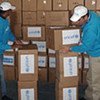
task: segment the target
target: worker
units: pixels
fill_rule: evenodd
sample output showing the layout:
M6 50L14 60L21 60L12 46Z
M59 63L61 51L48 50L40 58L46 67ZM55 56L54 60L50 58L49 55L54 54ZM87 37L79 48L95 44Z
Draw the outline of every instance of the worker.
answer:
M64 49L63 47L61 51L65 53L66 52L70 51L80 53L87 53L89 55L90 63L89 61L90 65L89 72L88 70L86 81L87 79L88 86L85 91L85 96L79 99L82 100L100 100L100 16L99 16L93 11L88 10L87 7L86 7L82 5L79 5L75 7L72 11L72 16L70 18L71 23L76 26L80 26L82 31L81 37L81 41L80 41L79 45L70 47L71 46L66 46Z
M1 80L0 78L1 82L1 88L2 96L2 100L13 100L7 96L6 82L5 81L4 76L3 61L3 53L6 51L4 50L13 49L19 47L21 47L21 41L16 39L16 38L11 31L10 26L10 24L7 18L9 16L10 16L12 11L15 10L16 7L11 5L11 3L6 1L5 1L1 3L0 6L0 74ZM9 45L8 42L11 41L15 43L13 45Z

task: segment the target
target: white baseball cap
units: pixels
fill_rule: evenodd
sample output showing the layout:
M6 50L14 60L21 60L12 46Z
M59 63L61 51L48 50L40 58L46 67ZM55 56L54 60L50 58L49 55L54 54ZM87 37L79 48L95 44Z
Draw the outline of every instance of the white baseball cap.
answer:
M10 3L5 1L6 2L2 2L0 5L0 10L4 11L11 10L15 10L16 8L16 7L11 5Z
M88 9L84 6L80 5L76 7L75 6L73 14L70 19L72 22L75 22L79 20L80 18L88 13Z

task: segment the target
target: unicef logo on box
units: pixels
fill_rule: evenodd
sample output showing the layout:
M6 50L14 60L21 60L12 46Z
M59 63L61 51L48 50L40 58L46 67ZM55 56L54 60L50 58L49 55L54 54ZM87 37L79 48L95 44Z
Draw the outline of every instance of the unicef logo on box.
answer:
M72 44L74 44L79 43L80 39L80 30L78 29L74 29L76 30L66 30L62 31L62 33L63 45Z
M34 96L35 98L34 93L34 88L28 89L29 88L25 89L21 89L21 100L35 100L35 99Z
M28 90L26 90L26 99L29 100L30 100L30 91Z
M35 67L34 60L34 54L28 54L26 55L21 55L21 73L29 74L33 74L34 72Z
M14 66L14 57L12 56L4 56L3 61L3 65L10 65Z
M25 58L25 68L26 72L29 72L30 68L29 64L29 60L27 56Z
M28 37L41 37L41 27L28 27Z
M72 90L70 88L68 91L68 96L69 100L72 100Z
M72 64L72 59L69 59L68 61L69 67L69 71L70 75L73 75L73 64L72 66L73 62Z

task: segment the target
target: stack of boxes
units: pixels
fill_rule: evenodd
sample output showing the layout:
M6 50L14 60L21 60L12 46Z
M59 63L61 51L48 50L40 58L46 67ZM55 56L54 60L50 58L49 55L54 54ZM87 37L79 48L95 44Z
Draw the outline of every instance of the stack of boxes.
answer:
M89 56L88 55L84 53L85 54L80 54L79 57L78 61L79 67L79 75L78 73L79 79L79 85L87 86L87 82L86 79L87 73L89 69L90 64L89 61Z
M99 6L100 1L98 0L85 0L84 3L85 1L85 6L89 8L88 9L96 11L96 10L100 10L100 4Z
M79 81L79 84L86 84L86 74L88 70L88 66L87 68L83 68L83 67L88 65L86 65L87 60L83 60L83 58L89 59L88 58L87 56L82 56L78 57L78 54L68 53L68 55L64 55L58 51L62 48L62 47L71 45L75 45L79 42L80 32L79 28L69 28L70 24L69 18L70 16L70 10L72 10L76 5L81 4L86 6L90 9L95 11L99 13L100 7L99 3L100 1L98 0L0 0L3 1L9 1L14 5L15 5L17 9L16 10L9 19L11 23L11 27L13 32L16 36L16 37L20 38L24 41L26 41L32 44L36 44L38 48L38 55L37 53L38 59L38 65L39 74L38 72L39 78L39 80L45 82L49 79L49 82L56 82L56 89L58 89L59 90L57 96L60 98L56 100L66 100L66 95L63 94L67 94L67 97L72 95L69 93L73 93L73 95L76 95L76 100L77 100L77 88L78 84L77 81ZM33 76L27 76L28 78L25 77L26 80L23 80L25 75L24 74L20 76L19 72L18 71L19 67L21 67L19 63L17 65L16 60L18 55L19 58L20 56L21 51L19 49L18 54L14 51L11 52L7 51L4 56L4 67L6 79L16 79L20 82L18 82L19 90L19 97L21 100L25 100L25 98L21 98L21 92L20 92L22 88L33 88L36 85L37 78L35 79L34 80ZM75 72L72 77L67 76L63 76L66 73L59 67L64 67L63 65L63 61L60 59L66 59L68 60L66 62L72 60L75 56L75 58L76 63L75 66L77 66L76 69L80 65L79 70L75 69L76 71L76 75ZM34 91L33 89L28 91L26 90L22 90L22 95L25 95L25 91L29 94L29 91L35 92ZM26 82L29 77L32 77L32 78L31 82ZM30 54L25 48L25 55L29 54L30 57ZM6 74L10 71L12 70L12 75ZM74 78L75 82L74 83L72 79L70 84L69 78L70 79L71 79ZM66 80L65 84L62 84L65 82L61 80ZM11 66L12 67L7 67L7 66ZM62 76L60 76L59 77L60 73ZM62 91L66 91L62 93ZM29 96L27 93L27 97ZM70 60L67 59L71 58ZM68 66L71 65L70 63ZM33 87L33 82L34 84L34 86ZM55 50L57 51L52 51ZM66 83L69 82L68 84ZM29 86L31 87L26 87ZM71 92L74 91L76 92Z
M37 95L37 89L38 73L38 53L36 45L29 45L27 46L23 46L23 48L18 50L17 53L18 51L18 59L17 57L18 61L18 100L30 100L35 99L33 100L38 100Z
M78 61L78 68L79 66L78 71L78 78L79 76L78 84L81 85L82 85L83 80L82 76L83 78L83 59L82 54L79 54Z
M84 66L82 72L83 70L83 78L82 82L83 80L82 84L85 86L87 86L87 82L86 79L87 73L89 69L90 64L89 61L89 56L86 54L83 55L84 59L83 57L84 61Z
M41 81L44 83L47 82L47 60L48 62L47 58L46 47L46 41L32 41L32 44L36 44L38 48L38 69L39 73L38 71L39 81Z
M48 49L48 79L49 83L55 83L56 77L56 51L51 49Z
M8 51L7 50L4 54L3 66L4 64L5 79L8 80L17 80L18 82L18 100L25 100L29 99L29 100L34 98L34 100L37 100L37 89L38 73L38 53L37 46L35 45L31 45L27 44L29 45L23 45L23 47L22 48L17 50L18 49L11 51L13 50ZM9 73L10 71L10 75Z
M38 14L37 16L38 11L42 11L47 9L45 8L47 8L43 2L43 0L38 1L34 0L29 0L31 1L27 0L28 1L24 0L23 1L23 19L22 17L23 21L23 25L22 30L23 38L24 40L28 40L31 41L32 44L36 44L38 48L38 59L39 75L39 80L45 82L47 81L47 59L46 44L45 37L46 35L45 30L45 26L39 23L37 25L37 20L38 16L37 18Z
M68 97L68 100L78 100L78 62L77 64L78 60L77 61L78 57L78 54L77 54L70 52L66 54L61 53L57 52L57 62L56 75L57 79L56 80L56 100L66 100Z
M65 53L60 52L60 48L61 49L64 47L75 45L77 45L79 43L80 39L81 32L79 28L68 28L68 27L63 29L61 28L48 28L46 33L47 33L46 35L46 39L47 47L51 49L55 50L56 56L54 56L56 60L56 91L55 89L56 93L56 100L66 100L68 97L68 100L78 100L78 58L79 54L71 52ZM52 67L54 65L53 63ZM50 57L49 60L50 62Z
M3 64L4 68L5 78L7 80L16 80L16 68L18 67L16 61L16 52L15 54L14 50L9 50L11 51L7 51L4 53ZM10 75L9 73L10 71Z
M28 29L28 26L32 25L36 25L36 0L22 0L22 27L25 25Z

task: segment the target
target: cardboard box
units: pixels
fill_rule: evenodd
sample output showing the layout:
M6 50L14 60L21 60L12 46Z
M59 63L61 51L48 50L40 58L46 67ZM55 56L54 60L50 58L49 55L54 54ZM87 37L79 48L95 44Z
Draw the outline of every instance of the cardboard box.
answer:
M37 0L22 0L22 7L23 5L22 10L25 11L36 11Z
M15 6L17 11L20 10L20 12L22 8L21 4L21 0L5 0L8 1L13 5Z
M52 55L55 56L56 52L55 50L51 49L48 48L48 55Z
M47 47L48 48L55 50L58 50L65 46L71 45L75 45L79 43L80 39L80 29L76 28L77 29L72 28L74 29L69 28L63 29L52 29L48 28L46 33L46 37Z
M38 74L38 78L40 82L45 83L47 82L47 68L39 68Z
M15 67L15 78L18 82L18 67Z
M97 5L96 0L85 0L85 5L88 9L92 10L96 10L96 3Z
M83 56L79 55L78 60L78 65L79 69L83 69L83 63L82 65L83 61L82 57Z
M49 83L55 83L56 79L56 68L50 68L49 66L49 74L48 72L49 76Z
M97 0L96 6L96 10L100 10L100 0Z
M40 40L45 40L45 26L23 26L22 31L23 36L23 40L27 40L40 41L38 40L42 41Z
M37 10L40 11L51 11L52 9L52 0L37 0Z
M0 0L0 4L2 1L4 0Z
M59 10L57 11L64 10L68 10L68 0L53 0L53 10Z
M37 94L37 82L35 81L31 82L18 82L18 100L38 100L37 97L38 99Z
M60 12L54 11L50 11L52 12L46 12L46 26L68 26L69 24L69 15L68 11L58 11Z
M36 45L28 45L26 46L26 45L22 47L24 48L19 49L18 52L18 80L21 81L37 81L38 79L38 53Z
M2 68L4 68L4 74L5 80L16 80L16 79L15 75L16 77L15 72L15 67L6 67L8 66Z
M55 85L56 89L55 87L56 95L56 100L78 100L78 86L77 85L69 86L65 83L59 82L57 79L56 81L56 87Z
M47 60L47 55L43 53L42 53L38 55L38 67L42 68L46 68L47 66L47 62L48 58Z
M87 76L88 70L83 70L83 83L81 83L85 86L87 86L88 85L87 80Z
M45 25L46 21L46 12L44 11L37 11L37 25Z
M49 60L49 64L48 62L49 66L49 70L48 75L49 79L49 83L55 83L56 77L56 65L57 67L56 62L56 55L51 54L53 55L49 54L48 56Z
M17 67L16 62L17 64L15 52L13 51L14 52L6 51L3 56L3 66L6 67Z
M72 85L78 85L78 54L77 53L69 52L65 54L66 53L62 53L58 51L56 53L56 76L59 81L64 82L67 84Z
M46 53L46 48L47 50L46 45L46 41L32 41L32 44L36 44L38 48L38 52L41 53L47 54Z
M84 5L84 0L69 0L69 10L71 10L76 6L82 4L80 5ZM88 1L90 0L86 0Z
M13 11L10 17L10 23L13 24L11 23L16 24L21 24L22 22L21 16L22 18L21 13L22 15L21 11Z
M23 25L29 25L27 26L32 25L36 25L36 12L23 12L22 19L23 19L22 22Z
M48 56L49 58L49 68L56 68L56 55L50 55Z
M82 85L82 80L83 82L82 78L83 80L82 75L82 69L79 69L78 72L78 78L79 76L78 84L81 85Z
M21 24L13 24L12 22L11 27L11 29L14 35L18 38L22 38L22 33L21 28Z

